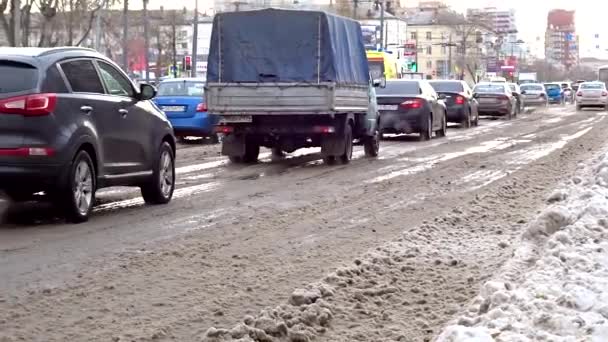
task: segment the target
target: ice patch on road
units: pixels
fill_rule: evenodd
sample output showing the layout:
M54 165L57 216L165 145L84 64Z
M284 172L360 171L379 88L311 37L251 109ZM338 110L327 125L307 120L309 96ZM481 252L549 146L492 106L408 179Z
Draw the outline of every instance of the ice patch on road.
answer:
M497 150L503 150L522 142L528 142L528 140L509 140L506 138L501 138L483 142L480 146L476 146L468 148L462 151L447 153L441 155L425 157L429 159L422 163L406 168L390 172L384 175L376 177L370 180L366 181L366 183L377 183L392 179L396 177L409 175L419 173L430 169L436 166L437 164L471 154L481 153L485 153ZM399 167L398 165L396 166L390 166L384 169L389 170ZM407 159L402 159L402 161L410 161Z
M598 159L594 166L582 171L570 182L550 195L547 201L553 203L528 225L512 258L504 267L495 279L485 284L467 312L453 321L437 338L437 342L494 341L514 342L519 341L580 341L603 342L608 341L608 181L608 154Z
M173 199L177 199L182 198L196 194L211 191L217 188L221 184L218 182L211 182L213 183L208 183L192 186L181 188L175 190L173 195ZM138 206L145 204L144 199L139 197L137 198L107 203L95 207L95 211L114 210L112 209L126 208Z

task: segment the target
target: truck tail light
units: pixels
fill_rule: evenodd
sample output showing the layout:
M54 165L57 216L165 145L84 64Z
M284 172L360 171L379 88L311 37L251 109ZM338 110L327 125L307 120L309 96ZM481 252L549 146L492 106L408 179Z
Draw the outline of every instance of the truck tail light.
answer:
M43 116L51 114L55 110L57 99L56 94L33 94L29 95L8 98L0 100L0 113L5 114L14 114L26 116Z
M401 106L399 107L406 109L418 109L422 107L423 101L420 99L413 99L411 100L407 100L398 105Z
M215 132L217 133L228 134L233 132L235 127L223 125L217 125L219 126L215 126Z
M207 110L207 105L204 103L199 103L196 108L196 112L207 112L208 108Z

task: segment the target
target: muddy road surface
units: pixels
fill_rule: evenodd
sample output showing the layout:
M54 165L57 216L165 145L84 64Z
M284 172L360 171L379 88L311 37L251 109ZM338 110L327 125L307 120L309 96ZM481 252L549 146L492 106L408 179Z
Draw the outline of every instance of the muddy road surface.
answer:
M447 137L419 143L415 137L390 137L382 143L379 159L367 159L358 147L351 165L330 167L323 165L316 149L304 150L280 160L273 160L268 152L262 153L260 163L249 166L231 166L219 153L219 146L190 144L179 146L178 157L178 185L173 201L167 206L144 206L137 190L126 188L101 189L95 213L88 224L66 225L45 204L23 204L10 207L0 229L0 341L201 341L210 327L230 329L248 315L255 317L262 309L287 303L293 291L323 280L334 288L330 299L331 319L306 337L320 341L428 341L476 295L480 284L508 259L523 228L545 204L547 196L608 142L606 112L589 110L576 112L573 106L555 106L520 115L515 120L482 120L479 127L465 129L450 126ZM374 264L373 272L345 272L343 268ZM389 286L391 291L374 291Z

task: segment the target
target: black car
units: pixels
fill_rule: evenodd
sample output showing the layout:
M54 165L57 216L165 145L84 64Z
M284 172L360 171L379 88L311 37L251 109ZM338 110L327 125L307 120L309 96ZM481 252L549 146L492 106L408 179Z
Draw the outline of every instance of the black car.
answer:
M444 137L446 134L447 126L446 107L442 100L440 101L436 92L426 80L388 80L385 87L377 89L377 97L378 107L380 114L380 130L381 134L402 134L420 133L420 140L430 140L434 131L438 137Z
M122 70L110 60L92 50L79 48L0 48L0 148L0 190L16 201L31 199L34 193L44 192L46 197L61 208L69 221L80 222L87 220L94 206L96 189L112 186L140 186L145 202L155 204L169 203L173 195L175 180L175 138L170 124L165 115L150 100L157 94L154 87L143 83L138 89Z
M473 88L474 96L479 103L478 109L480 114L490 115L505 116L510 119L517 115L517 101L510 88L507 83L479 83Z
M472 125L477 126L479 122L478 107L478 102L473 96L473 92L466 82L458 80L435 80L430 82L431 85L445 103L447 108L447 121L460 124L465 128L471 127Z

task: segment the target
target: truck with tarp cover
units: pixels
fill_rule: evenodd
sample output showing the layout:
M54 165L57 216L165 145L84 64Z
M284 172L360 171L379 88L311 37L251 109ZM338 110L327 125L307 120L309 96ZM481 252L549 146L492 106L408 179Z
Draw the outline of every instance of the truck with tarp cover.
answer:
M377 156L379 148L378 117L374 86L378 86L384 81L371 79L359 23L353 20L319 11L265 9L261 10L217 14L214 19L207 66L206 101L209 113L219 116L218 132L224 134L221 152L235 162L256 162L261 146L271 148L276 156L307 147L320 147L325 162L330 164L339 160L346 164L351 160L353 142L360 142L369 156Z

